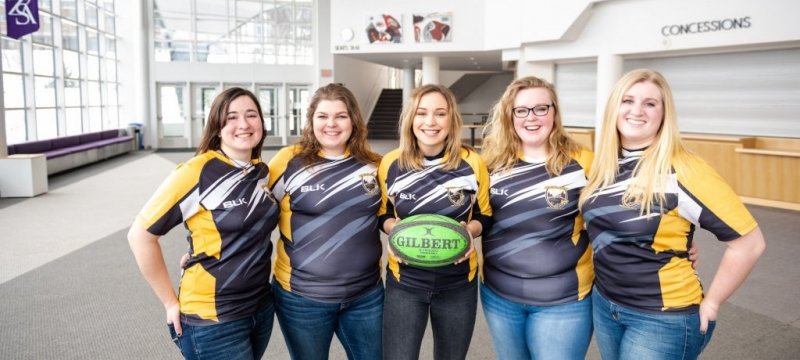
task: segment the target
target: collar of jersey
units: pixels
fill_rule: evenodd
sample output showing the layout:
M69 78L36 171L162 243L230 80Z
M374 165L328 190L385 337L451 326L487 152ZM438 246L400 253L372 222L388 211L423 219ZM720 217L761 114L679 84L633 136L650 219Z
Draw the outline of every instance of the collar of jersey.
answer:
M344 159L350 156L350 152L349 149L345 149L344 153L342 155L338 155L334 156L326 155L324 151L320 150L317 155L322 158L328 160L339 160Z
M620 148L621 152L620 150L621 157L625 158L636 157L641 157L647 148L646 146L645 148L629 150L630 149Z
M223 154L218 150L215 150L211 151L207 151L213 154L216 158L221 160L227 164L240 168L242 164L238 163L234 163L232 158L231 160ZM252 165L259 163L259 159L252 159L248 162Z
M423 155L423 164L427 166L435 165L440 163L441 162L445 159L446 159L446 152L445 154L446 149L442 149L442 151L437 154L433 156L427 156Z

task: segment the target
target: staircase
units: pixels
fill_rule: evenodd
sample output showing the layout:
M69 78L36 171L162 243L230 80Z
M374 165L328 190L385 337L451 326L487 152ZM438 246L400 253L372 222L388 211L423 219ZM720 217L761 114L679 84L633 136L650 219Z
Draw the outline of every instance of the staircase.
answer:
M398 126L403 104L403 98L402 89L383 89L374 109L367 124L368 130L368 139L399 139Z

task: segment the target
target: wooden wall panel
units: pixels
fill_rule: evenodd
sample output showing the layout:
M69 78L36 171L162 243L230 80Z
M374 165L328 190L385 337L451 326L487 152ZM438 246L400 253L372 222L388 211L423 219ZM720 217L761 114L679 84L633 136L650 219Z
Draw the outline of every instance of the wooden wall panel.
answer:
M745 146L753 143L753 138L718 136L710 136L694 134L682 134L683 145L690 151L707 161L711 166L715 168L734 190L738 189L740 166L739 155L734 149L746 147Z
M590 128L564 128L567 132L576 142L590 150L594 150L594 129Z
M739 195L748 197L800 204L800 153L793 155L780 155L749 153L745 150L739 153L741 159L739 189Z

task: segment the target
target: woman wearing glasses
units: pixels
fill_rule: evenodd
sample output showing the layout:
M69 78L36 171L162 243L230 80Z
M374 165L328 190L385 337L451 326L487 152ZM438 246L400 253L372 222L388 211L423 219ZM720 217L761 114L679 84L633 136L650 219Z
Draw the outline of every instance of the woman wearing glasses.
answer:
M686 151L681 143L672 93L664 77L655 71L643 69L629 72L618 81L607 102L600 142L580 204L592 244L596 278L592 299L594 309L593 318L599 350L604 359L696 359L710 340L720 306L746 278L765 248L764 238L756 222L734 192L706 162ZM698 277L686 257L696 225L707 229L728 245L713 280L705 295Z
M382 194L382 203L379 213L383 231L390 233L399 219L418 214L440 214L461 221L473 238L479 236L484 228L488 229L491 213L488 201L488 173L478 154L461 144L462 120L456 106L455 96L445 87L436 85L426 85L415 89L401 116L400 129L400 147L383 157L378 173ZM433 328L434 359L465 359L473 333L477 304L477 255L471 249L463 258L454 264L436 268L417 267L403 263L390 253L387 267L383 338L385 360L418 359L422 340L429 317Z
M484 258L482 283L480 288L481 302L498 359L585 359L592 332L591 291L593 275L589 243L577 205L579 195L585 184L592 153L582 148L569 137L562 126L557 96L551 84L535 77L527 77L512 81L494 108L486 127L482 154L491 174L490 202L493 214L493 225L481 242Z

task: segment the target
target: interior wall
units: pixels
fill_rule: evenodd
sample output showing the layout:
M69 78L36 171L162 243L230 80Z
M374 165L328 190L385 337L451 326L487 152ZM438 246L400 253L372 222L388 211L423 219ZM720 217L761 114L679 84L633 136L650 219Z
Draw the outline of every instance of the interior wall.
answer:
M514 73L500 73L491 77L482 85L459 102L459 108L462 114L488 114L495 103L499 100L506 88L514 79ZM467 124L478 122L481 120L479 115L467 115L464 120Z
M362 113L367 121L383 88L389 87L390 81L392 74L389 67L366 62L341 55L334 55L334 82L343 84L353 92L359 104Z

